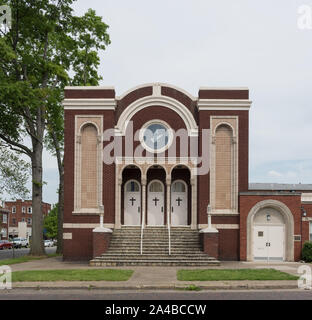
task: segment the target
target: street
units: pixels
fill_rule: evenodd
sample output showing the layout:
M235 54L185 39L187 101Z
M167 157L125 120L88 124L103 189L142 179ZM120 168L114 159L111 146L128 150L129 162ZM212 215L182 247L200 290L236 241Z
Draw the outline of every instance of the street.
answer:
M13 250L0 250L0 260L4 260L13 258ZM20 249L14 249L14 254L15 258L25 256L29 254L30 249L28 248L24 248ZM56 247L49 247L45 248L47 254L54 254L56 251Z
M121 291L89 290L74 289L56 290L37 290L15 289L10 291L3 291L0 296L0 300L106 300L119 301L128 300L143 301L147 300L156 301L169 301L186 300L201 301L210 300L214 301L219 300L275 300L312 300L312 291L294 290L246 291L209 291L193 292L163 291L154 292L146 291Z

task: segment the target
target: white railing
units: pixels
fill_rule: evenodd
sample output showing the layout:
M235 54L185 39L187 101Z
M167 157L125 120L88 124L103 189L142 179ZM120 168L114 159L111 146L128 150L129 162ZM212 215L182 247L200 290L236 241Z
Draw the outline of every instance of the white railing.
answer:
M169 245L168 243L169 249L169 256L171 256L171 208L170 208L168 216L168 235Z
M141 230L141 237L140 250L140 254L143 255L143 239L144 235L145 219L145 213L143 209L142 225Z

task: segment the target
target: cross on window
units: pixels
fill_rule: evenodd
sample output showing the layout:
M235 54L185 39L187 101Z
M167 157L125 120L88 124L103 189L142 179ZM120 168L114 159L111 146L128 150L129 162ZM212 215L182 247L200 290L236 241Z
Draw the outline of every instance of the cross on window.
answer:
M134 206L134 202L136 202L136 199L132 197L132 199L130 199L130 202L132 202L132 208Z
M184 201L179 197L176 201L178 202L178 206L180 207L182 202Z
M157 207L158 203L158 201L161 201L159 199L155 197L156 198L152 200L155 202L155 207Z

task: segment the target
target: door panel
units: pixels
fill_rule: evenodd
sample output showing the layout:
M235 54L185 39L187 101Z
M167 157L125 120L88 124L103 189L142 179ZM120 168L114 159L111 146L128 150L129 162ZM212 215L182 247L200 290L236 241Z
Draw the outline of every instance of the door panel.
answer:
M171 224L174 226L188 226L187 203L188 200L187 193L182 193L172 192L171 202L172 206L171 211L172 209L171 218Z
M148 200L148 225L151 226L164 226L164 193L157 193L151 192L153 193L149 193Z
M254 229L253 250L254 258L256 260L263 260L280 261L284 261L284 238L285 234L284 230L285 230L284 226L255 226Z
M147 224L150 226L163 226L165 225L164 216L165 212L164 193L164 187L162 183L160 181L156 180L156 181L151 182L148 188L148 202L147 200L148 207L147 212L148 210Z
M138 183L134 181L130 181L125 187L124 206L124 225L129 226L140 226L141 224L141 194L140 187Z
M268 241L267 227L265 226L256 226L258 227L254 227L254 259L257 260L267 260L269 254L268 249Z

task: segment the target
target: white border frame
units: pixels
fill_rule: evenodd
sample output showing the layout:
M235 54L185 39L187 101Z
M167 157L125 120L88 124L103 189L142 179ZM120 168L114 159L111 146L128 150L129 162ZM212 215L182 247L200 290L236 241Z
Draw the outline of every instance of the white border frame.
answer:
M133 226L138 227L142 225L142 202L143 204L142 197L142 188L141 184L138 180L132 179L128 181L124 184L124 206L123 211L124 219L125 221L125 201L126 195L128 192L126 190L128 184L132 182L136 182L139 186L139 191L137 192L130 192L133 193L138 193L140 196L140 212L141 216L140 223L139 225L131 225L123 224L123 226L127 227L131 227Z
M140 130L139 139L141 144L144 148L144 149L150 153L155 154L160 154L168 150L172 146L174 133L172 129L168 123L162 120L156 119L154 119L144 124L144 126ZM145 143L144 138L145 132L148 127L152 125L158 125L156 124L164 126L167 129L169 137L168 144L162 148L156 150L151 148Z

